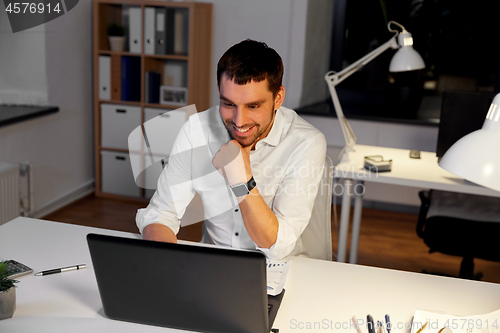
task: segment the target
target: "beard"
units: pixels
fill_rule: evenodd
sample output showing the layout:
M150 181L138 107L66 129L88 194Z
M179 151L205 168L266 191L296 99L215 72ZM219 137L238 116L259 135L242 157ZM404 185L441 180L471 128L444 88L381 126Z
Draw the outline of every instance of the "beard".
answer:
M263 125L254 123L255 124L246 124L242 128L246 129L251 128L252 133L247 136L240 136L235 128L236 126L231 119L225 120L221 118L223 121L226 129L229 135L232 140L236 140L243 148L254 145L273 123L275 115L275 110L269 123Z

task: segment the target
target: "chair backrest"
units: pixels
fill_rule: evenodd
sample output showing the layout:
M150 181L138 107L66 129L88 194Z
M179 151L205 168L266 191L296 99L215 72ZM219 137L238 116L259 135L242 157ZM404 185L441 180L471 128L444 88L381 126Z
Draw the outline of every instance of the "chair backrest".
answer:
M325 167L313 208L309 224L303 232L301 238L305 251L303 254L311 258L327 260L332 261L331 216L332 195L333 177L333 164L330 158L326 155L325 163Z

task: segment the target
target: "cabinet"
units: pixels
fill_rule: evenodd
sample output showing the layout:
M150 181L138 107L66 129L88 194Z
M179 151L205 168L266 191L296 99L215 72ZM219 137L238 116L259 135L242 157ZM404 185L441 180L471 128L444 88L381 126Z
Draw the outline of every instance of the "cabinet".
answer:
M169 146L153 152L144 148L144 140L129 141L129 134L136 129L149 127L144 123L155 117L167 116L161 118L162 127L173 129L161 140L173 141L178 130L186 118L186 111L174 111L183 106L194 104L199 112L210 107L212 27L212 4L207 3L136 0L93 0L93 25L94 129L96 196L136 200L146 200L152 192L135 185L132 168L146 169L148 157L144 151L168 158ZM125 41L123 50L112 50L108 38L108 27L117 23L125 28ZM142 178L148 174L147 169Z

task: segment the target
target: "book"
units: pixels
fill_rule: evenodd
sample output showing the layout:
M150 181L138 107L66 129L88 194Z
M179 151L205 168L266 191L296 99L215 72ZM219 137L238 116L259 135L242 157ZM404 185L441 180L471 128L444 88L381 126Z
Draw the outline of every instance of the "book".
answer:
M140 86L141 82L140 78L141 66L141 57L125 56L121 57L121 100L126 101L140 101Z
M146 71L148 72L145 72L145 103L150 103L149 100L149 81L150 71Z
M159 103L160 101L160 92L161 78L161 74L157 72L151 71L149 72L148 81L148 88L149 90L147 94L148 98L148 102L146 103Z

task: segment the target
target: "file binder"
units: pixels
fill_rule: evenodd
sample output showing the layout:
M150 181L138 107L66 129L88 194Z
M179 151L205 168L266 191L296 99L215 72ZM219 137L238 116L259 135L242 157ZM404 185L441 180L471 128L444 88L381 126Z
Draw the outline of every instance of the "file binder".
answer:
M141 82L140 78L141 68L141 57L123 56L121 63L121 100L126 101L140 101L140 86Z
M156 8L155 35L155 54L162 54L160 55L166 54L166 30L165 32L166 26L166 8Z
M130 7L129 10L129 52L134 53L141 53L142 45L142 11L140 7Z
M145 38L145 47L144 54L155 54L155 23L156 9L152 7L146 7L144 12L145 18L145 22L144 26L145 32L144 34Z
M175 11L174 22L174 54L183 55L188 55L189 25L189 10L179 9Z
M110 56L99 56L99 94L99 99L104 100L111 100L111 60Z
M149 71L145 73L145 99L146 103L159 103L160 99L161 74L154 71Z

